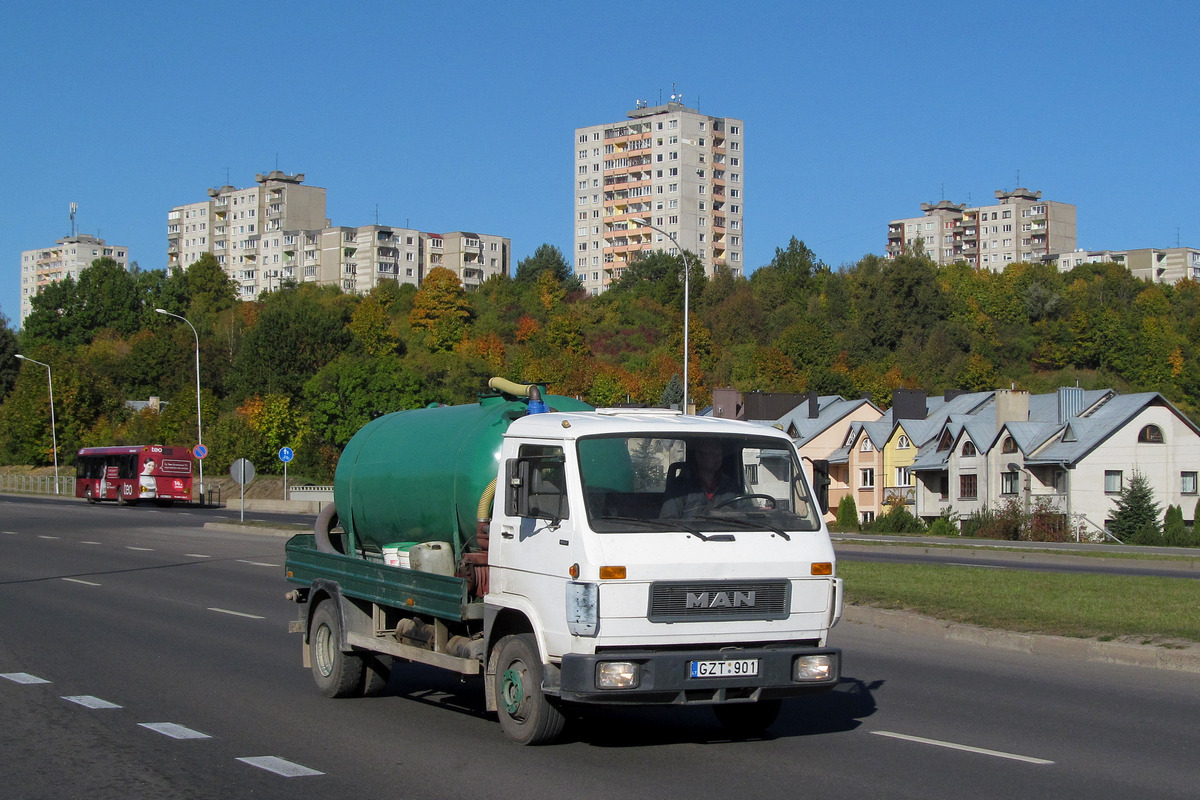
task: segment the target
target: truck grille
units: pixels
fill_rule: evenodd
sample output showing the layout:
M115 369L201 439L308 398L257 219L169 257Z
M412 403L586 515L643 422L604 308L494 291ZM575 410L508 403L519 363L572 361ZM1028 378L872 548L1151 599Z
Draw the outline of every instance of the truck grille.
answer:
M673 622L731 620L771 620L788 618L790 604L790 582L786 580L765 581L661 582L651 585L648 618L651 622Z

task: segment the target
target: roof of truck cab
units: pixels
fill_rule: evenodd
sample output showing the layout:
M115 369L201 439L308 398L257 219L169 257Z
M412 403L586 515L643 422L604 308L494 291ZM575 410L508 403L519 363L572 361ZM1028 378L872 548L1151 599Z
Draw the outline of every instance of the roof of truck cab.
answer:
M784 432L774 428L742 421L682 414L666 410L646 409L599 409L588 412L555 412L528 415L513 421L505 435L534 438L573 439L588 436L628 433L681 435L690 434L753 436L767 436L780 439L790 444L790 440Z

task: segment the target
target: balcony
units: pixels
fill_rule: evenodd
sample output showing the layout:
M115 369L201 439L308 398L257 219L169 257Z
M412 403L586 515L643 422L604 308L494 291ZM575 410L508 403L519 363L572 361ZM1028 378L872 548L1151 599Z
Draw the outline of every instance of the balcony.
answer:
M915 487L909 486L907 487L885 487L883 497L884 504L889 505L897 504L910 505L915 505Z

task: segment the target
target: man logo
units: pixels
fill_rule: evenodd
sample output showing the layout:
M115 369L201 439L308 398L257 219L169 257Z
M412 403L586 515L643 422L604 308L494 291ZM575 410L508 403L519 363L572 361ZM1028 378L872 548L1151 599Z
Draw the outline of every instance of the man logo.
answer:
M687 592L685 607L689 609L752 608L756 605L755 597L756 591L746 591L718 592Z

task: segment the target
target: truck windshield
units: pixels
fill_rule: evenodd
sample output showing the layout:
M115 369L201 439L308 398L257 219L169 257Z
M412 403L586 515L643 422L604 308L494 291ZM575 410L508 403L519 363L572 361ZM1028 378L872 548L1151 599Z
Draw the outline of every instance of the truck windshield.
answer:
M584 438L578 441L578 454L588 517L593 530L600 532L659 531L666 530L795 532L820 530L820 518L793 448L773 436L663 435L642 434L638 436L609 436Z

